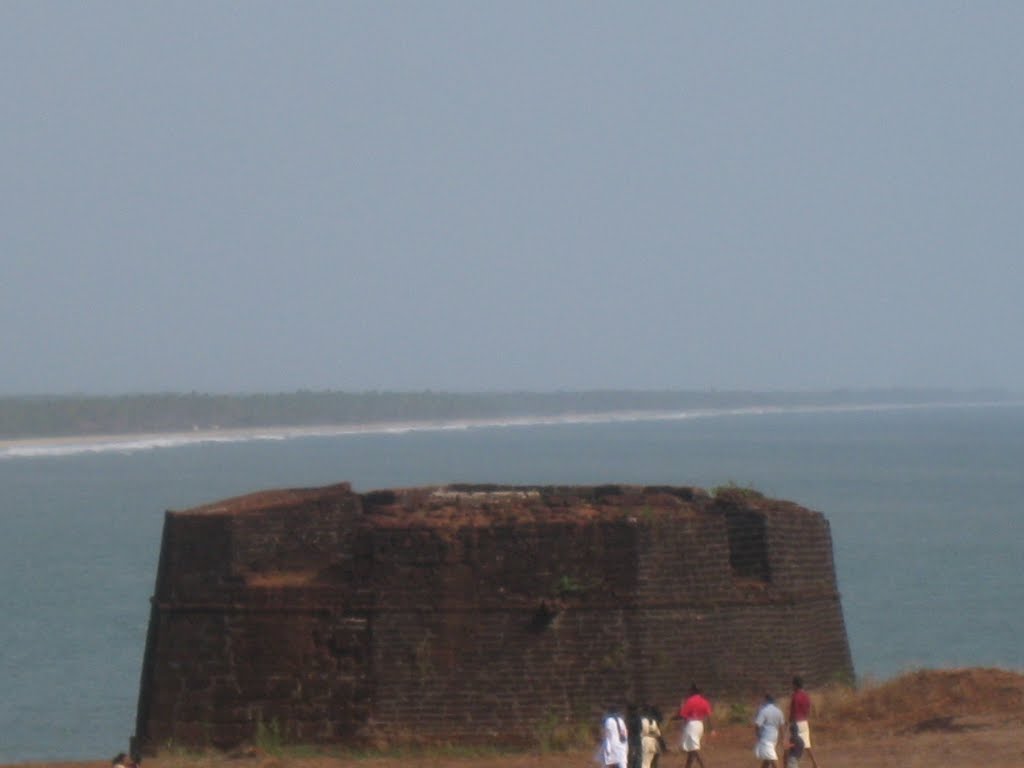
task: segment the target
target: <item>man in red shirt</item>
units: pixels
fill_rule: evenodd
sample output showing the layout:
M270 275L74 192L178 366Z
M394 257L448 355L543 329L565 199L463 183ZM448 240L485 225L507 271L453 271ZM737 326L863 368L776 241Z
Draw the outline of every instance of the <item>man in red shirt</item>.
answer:
M811 701L803 686L802 678L798 676L793 678L793 692L790 703L789 716L789 722L796 725L806 753L811 758L812 768L818 768L811 746L811 742L809 726L809 717L811 709Z
M707 699L703 697L698 687L695 683L691 688L688 696L681 704L679 711L672 719L681 719L685 721L683 727L681 748L687 753L685 768L690 768L695 760L702 768L706 768L700 752L702 738L706 723L709 733L714 733L710 718L712 710L711 706Z

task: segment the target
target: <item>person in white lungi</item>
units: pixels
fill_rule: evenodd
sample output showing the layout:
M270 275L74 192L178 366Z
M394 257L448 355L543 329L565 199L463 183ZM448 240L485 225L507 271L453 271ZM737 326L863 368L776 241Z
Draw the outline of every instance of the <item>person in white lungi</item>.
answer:
M789 712L789 722L797 726L806 752L811 761L812 768L819 768L812 749L809 722L812 705L809 696L803 687L803 682L801 676L794 676L793 681L793 692Z
M627 768L628 748L628 733L624 719L617 711L612 710L608 713L603 721L603 738L598 754L600 764L607 766L615 766L619 768Z
M654 760L661 750L661 735L657 715L651 707L645 707L641 719L641 768L652 768Z
M701 768L706 768L701 755L701 742L705 729L705 723L710 734L714 732L711 723L712 708L709 702L703 695L699 687L694 683L690 689L689 695L681 704L677 713L673 716L673 720L680 719L685 722L682 730L681 747L687 755L685 768L691 768L694 762L698 763Z
M777 746L782 726L786 722L783 713L775 704L771 694L766 694L762 705L757 714L754 722L757 741L754 752L757 759L761 761L761 768L777 768L778 763Z

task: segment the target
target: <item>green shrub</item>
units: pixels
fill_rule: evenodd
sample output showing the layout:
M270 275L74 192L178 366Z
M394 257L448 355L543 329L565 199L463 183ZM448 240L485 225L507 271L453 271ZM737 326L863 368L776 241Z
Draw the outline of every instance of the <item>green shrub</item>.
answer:
M259 750L267 754L274 755L280 755L283 747L283 739L281 726L277 719L271 720L269 724L265 724L261 717L257 722L254 744Z
M583 723L569 719L563 719L552 713L548 713L537 726L536 735L537 748L543 753L565 751L591 744L591 729Z
M725 705L719 709L724 712L724 720L726 724L748 724L753 722L753 714L752 709L748 704L741 702L732 702Z
M715 487L711 489L711 495L717 498L720 497L737 496L747 498L765 498L763 493L750 486L742 486L731 480L726 483Z

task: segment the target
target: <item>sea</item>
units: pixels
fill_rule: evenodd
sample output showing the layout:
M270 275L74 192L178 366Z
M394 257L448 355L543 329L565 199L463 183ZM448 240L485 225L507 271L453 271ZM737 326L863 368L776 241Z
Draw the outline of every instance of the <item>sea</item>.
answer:
M278 430L243 434L150 436L130 439L0 446L0 762L106 758L126 748L134 723L146 628L165 512L269 487L311 487L349 480L357 490L454 482L529 484L610 484L741 485L821 511L831 523L838 578L857 676L864 683L915 669L952 666L1024 667L1024 402L729 409L653 414L618 414L318 431Z

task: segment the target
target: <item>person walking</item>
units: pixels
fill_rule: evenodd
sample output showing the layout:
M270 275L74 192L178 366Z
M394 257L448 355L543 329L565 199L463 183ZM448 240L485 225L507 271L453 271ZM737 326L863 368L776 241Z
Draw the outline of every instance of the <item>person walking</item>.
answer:
M702 768L706 768L701 753L702 739L706 724L709 734L714 732L711 722L712 709L708 700L702 695L702 691L696 684L692 684L687 698L682 702L678 712L672 719L680 719L684 721L681 743L681 748L687 755L685 768L691 768L695 761Z
M800 760L805 750L803 742L800 736L799 729L796 723L791 722L789 727L790 731L789 743L785 752L784 759L784 764L785 768L799 768Z
M628 752L628 731L624 720L616 708L611 708L603 721L602 731L603 735L602 743L599 752L600 762L605 766L614 766L618 768L627 768Z
M803 687L803 682L801 676L795 676L792 681L793 693L790 700L789 721L797 726L804 750L810 759L812 768L819 768L811 747L811 740L809 724L809 718L811 710L811 702L809 696Z
M626 725L628 733L628 768L642 768L642 749L643 713L637 705L630 703L627 707Z
M661 745L662 741L659 723L660 716L651 706L645 706L642 713L641 722L641 768L653 768L658 755L661 751Z
M777 744L779 740L781 727L785 722L785 718L781 710L775 705L773 696L766 692L762 705L757 714L754 721L756 738L755 755L761 762L761 768L778 768Z

